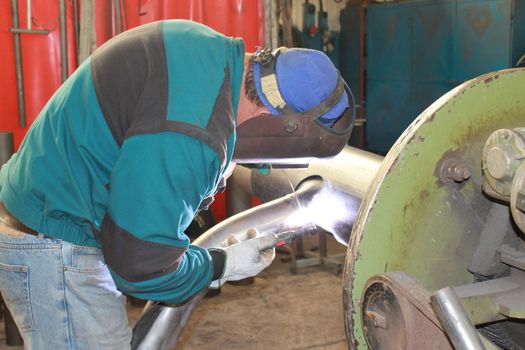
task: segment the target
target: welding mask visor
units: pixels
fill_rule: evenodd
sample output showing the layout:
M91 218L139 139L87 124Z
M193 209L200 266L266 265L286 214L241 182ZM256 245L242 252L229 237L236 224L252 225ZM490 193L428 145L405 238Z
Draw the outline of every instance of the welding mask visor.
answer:
M307 49L288 49L284 47L275 50L263 49L254 54L254 78L257 91L261 101L271 114L252 118L237 127L237 142L234 154L234 161L238 163L303 164L313 159L331 157L339 153L348 142L355 117L355 103L351 92L327 56L320 51Z

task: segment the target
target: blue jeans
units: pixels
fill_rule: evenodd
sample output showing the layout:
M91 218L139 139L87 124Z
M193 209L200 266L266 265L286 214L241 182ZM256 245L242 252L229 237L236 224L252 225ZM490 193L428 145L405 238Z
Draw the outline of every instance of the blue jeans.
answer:
M96 248L77 246L61 240L32 236L6 227L0 224L0 291L8 308L11 312L24 340L25 349L51 349L55 350L68 349L130 349L131 333L129 328L125 306L126 298L116 287L111 277L100 250Z

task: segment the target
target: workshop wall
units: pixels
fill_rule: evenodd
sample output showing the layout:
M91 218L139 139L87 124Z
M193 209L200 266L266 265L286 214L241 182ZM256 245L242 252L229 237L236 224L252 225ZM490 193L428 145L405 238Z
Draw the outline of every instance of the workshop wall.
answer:
M330 57L353 92L357 105L358 120L349 144L385 155L401 134L416 117L435 100L456 86L476 76L492 71L513 67L525 54L525 0L405 0L401 1L319 0L291 0L294 45L322 50Z
M226 0L218 1L196 0L181 0L175 1L163 0L31 0L30 18L28 22L28 1L13 0L0 3L0 67L0 82L0 130L14 132L16 149L18 147L26 131L50 97L61 84L60 3L63 1L67 36L67 75L71 74L78 65L76 56L80 34L79 29L82 18L81 8L92 5L94 29L96 34L96 47L100 45L120 31L153 21L163 19L181 18L194 20L205 24L227 35L243 37L248 50L252 50L263 42L263 21L262 0ZM15 57L14 38L18 35L20 39L20 71L23 77L23 107L17 101L17 75ZM13 6L18 7L18 28L33 30L18 34L9 30L14 27L13 16ZM21 118L26 120L25 125Z
M374 153L386 154L400 135L417 116L434 101L457 85L482 74L502 69L514 67L519 57L525 53L524 44L525 21L521 20L525 14L522 0L414 0L384 4L369 4L367 8L366 25L366 128L367 148Z
M15 150L19 147L26 132L48 100L64 80L76 69L81 58L81 43L92 41L92 45L87 44L87 54L121 31L146 23L163 19L188 19L203 23L226 35L242 37L245 41L248 52L263 44L263 31L264 23L263 0L112 0L12 0L0 2L0 101L0 131L8 131L14 134ZM226 216L223 196L213 207L216 217L220 220ZM20 44L17 61L15 54L15 40L18 36ZM61 54L68 59L62 60Z
M341 24L339 18L339 13L347 4L347 0L311 0L307 1L303 0L292 0L292 13L293 23L302 29L304 23L305 11L305 6L309 4L313 5L317 11L321 11L321 9L327 13L327 25L330 30L340 31Z
M31 13L31 20L28 24L27 15L27 1L3 1L0 6L0 68L0 126L0 130L14 132L16 149L18 147L28 127L33 121L46 102L61 83L60 33L59 28L59 8L57 0L41 0L32 2ZM24 103L19 107L17 100L17 79L14 40L17 34L20 39L20 69ZM13 5L18 6L18 28L33 29L28 33L15 34L10 31L15 25L13 21ZM68 31L68 42L73 43L73 20L71 2L67 2L69 5L65 11L69 14L67 22ZM75 48L73 45L68 52L69 69L67 73L71 74L76 66Z

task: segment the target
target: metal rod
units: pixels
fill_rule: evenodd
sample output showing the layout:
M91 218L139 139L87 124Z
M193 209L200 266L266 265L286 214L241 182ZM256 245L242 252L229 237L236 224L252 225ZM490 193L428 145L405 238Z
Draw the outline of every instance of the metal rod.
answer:
M15 65L16 72L17 92L17 96L19 120L19 124L21 128L26 128L26 118L25 103L24 88L23 75L22 58L20 38L20 33L13 33L14 41ZM11 6L13 29L19 29L19 17L18 4L17 0L11 0Z
M13 27L8 30L13 33L38 34L48 34L51 32L48 30L40 29L34 30L36 29L32 29L32 0L27 0L27 28L19 28L18 7L18 3L16 7L17 19L16 24L15 26L15 21L13 21Z
M115 35L118 35L122 30L122 21L120 7L120 0L114 0L114 5L115 11L114 9L115 19Z
M358 119L362 120L361 126L359 128L359 146L365 149L367 144L366 139L366 115L365 92L366 83L365 80L365 55L366 43L365 45L366 37L366 14L367 0L361 0L359 7L359 95L357 104L359 105L358 112Z
M49 31L47 30L41 30L29 29L25 29L19 28L21 29L14 28L10 28L9 31L13 33L22 34L49 34Z
M0 131L0 166L6 163L10 158L14 152L13 132L6 132Z
M452 287L446 287L437 291L431 298L431 303L445 330L456 350L486 350L476 329L472 324L465 311L458 296Z
M32 28L31 18L32 12L31 14L32 6L32 2L31 0L27 0L27 27L30 31Z
M80 20L78 52L77 60L79 65L90 56L96 45L95 17L94 10L94 0L83 0L79 3L80 5Z
M78 0L72 0L73 12L74 29L75 47L75 54L78 62L79 55L80 35L80 30L78 14Z
M68 70L67 47L67 34L66 11L66 0L59 0L59 16L60 38L60 42L61 64L61 79L63 83L68 77Z
M185 327L195 309L206 294L208 290L207 289L195 295L192 299L181 306L177 307L169 307L155 302L149 301L141 315L139 320L133 329L133 335L131 345L131 349L148 350L170 350L175 348L178 339Z

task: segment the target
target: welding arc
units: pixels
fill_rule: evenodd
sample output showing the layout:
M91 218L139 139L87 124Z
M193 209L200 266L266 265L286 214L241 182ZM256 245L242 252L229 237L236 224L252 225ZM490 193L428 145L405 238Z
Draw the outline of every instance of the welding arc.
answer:
M311 222L304 222L302 226L287 226L287 219L299 210L298 203L304 208L309 206L316 195L326 187L323 181L316 179L303 182L293 194L289 194L277 199L263 204L235 215L214 226L195 240L193 244L206 248L221 247L221 243L228 235L233 234L238 237L241 241L247 238L246 232L252 227L256 227L260 235L264 235L287 232L293 232L294 235L311 233L313 229ZM166 350L174 348L181 333L195 308L206 292L197 295L191 300L180 306L166 306L153 302L149 302L146 315L140 319L134 327L133 334L132 349L147 349ZM350 228L353 223L353 218L349 218ZM340 240L348 242L347 237Z
M292 191L291 195L293 195L296 200L297 204L297 208L301 211L302 211L304 210L304 206L299 199L299 197L297 194L296 189L295 189L289 176L285 173L285 177L289 184L292 189ZM316 225L308 218L306 218L307 222L304 222L305 226L308 222L312 227L312 232L317 232ZM306 181L310 181L310 183L312 183L311 181L318 182L323 181L315 177L315 180L309 179L311 180L303 180ZM298 236L298 234L295 234L294 237ZM298 188L302 185L300 184L299 183ZM292 239L290 239L290 242L287 243L291 242Z

